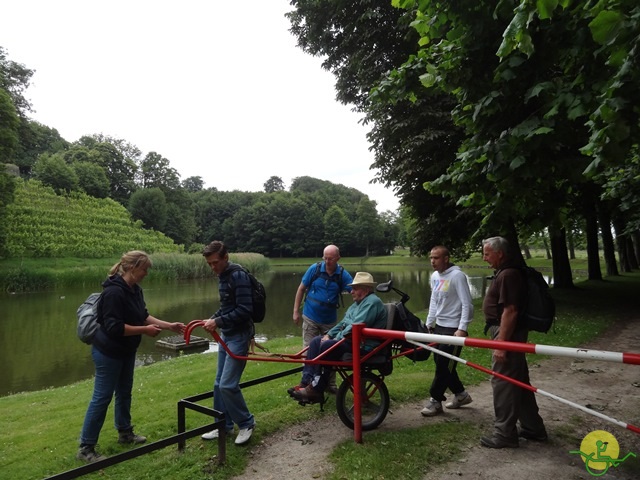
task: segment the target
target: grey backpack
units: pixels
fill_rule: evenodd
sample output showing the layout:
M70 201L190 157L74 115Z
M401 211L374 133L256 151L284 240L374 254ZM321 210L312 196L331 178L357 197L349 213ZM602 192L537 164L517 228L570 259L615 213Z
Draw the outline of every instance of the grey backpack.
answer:
M101 298L101 293L92 293L77 309L78 324L77 325L77 337L83 342L87 344L91 344L96 332L99 327L98 320L98 305Z

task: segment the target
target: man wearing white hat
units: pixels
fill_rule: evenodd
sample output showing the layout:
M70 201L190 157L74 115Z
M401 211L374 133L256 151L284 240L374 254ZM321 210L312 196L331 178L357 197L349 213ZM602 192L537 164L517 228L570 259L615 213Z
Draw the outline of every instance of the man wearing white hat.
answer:
M307 354L307 360L312 359L324 352L344 338L348 339L323 356L323 360L339 360L344 354L353 351L349 337L353 324L363 323L369 328L385 329L387 322L387 313L382 301L373 293L376 285L371 274L366 272L358 272L350 285L354 302L347 310L343 319L333 327L323 336L317 336L310 342ZM319 401L323 399L323 393L327 385L332 370L330 366L306 364L303 370L301 384L288 390L289 394L296 400ZM365 353L370 351L381 341L374 339L366 339L361 346L361 352Z

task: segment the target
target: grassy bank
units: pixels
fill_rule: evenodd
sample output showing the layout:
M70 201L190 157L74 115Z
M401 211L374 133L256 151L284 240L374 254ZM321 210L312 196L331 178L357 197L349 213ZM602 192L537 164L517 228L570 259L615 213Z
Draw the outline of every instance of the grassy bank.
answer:
M42 478L80 466L74 457L83 418L92 390L92 381L84 381L69 386L0 398L2 416L0 466L4 478ZM442 424L437 427L424 427L397 432L366 432L363 445L355 445L350 441L336 448L331 458L336 466L335 478L370 478L373 467L378 478L417 478L438 464L455 458L468 442L477 442L478 432L463 422ZM215 354L185 356L136 369L132 416L137 430L154 441L176 433L176 403L181 398L210 390L215 372ZM580 283L576 289L552 292L558 303L558 320L555 333L532 335L530 342L569 346L576 346L599 334L615 321L637 317L637 293L640 286L640 274L635 273L598 282ZM250 450L229 444L227 465L220 467L215 464L216 446L191 438L184 453L179 455L176 447L170 447L84 478L143 479L170 478L174 480L189 480L194 478L227 479L243 471ZM335 414L335 403L331 398L323 413L314 407L302 408L286 396L286 388L298 382L295 376L248 388L245 392L246 399L259 424L251 444L256 445L267 436L289 425L314 417L334 423L337 430L345 428ZM386 378L393 405L425 397L429 382L433 375L433 361L413 363L403 358L396 363L393 374ZM108 456L130 448L118 445L112 425L112 409L108 415L100 440L101 451ZM284 364L253 361L248 364L243 380L247 380L286 369ZM266 346L275 352L298 350L300 338L270 340ZM472 362L489 366L489 350L466 348L463 356ZM484 380L487 376L469 368L460 368L460 373L464 384L472 385ZM208 423L204 416L191 412L187 416L187 429ZM482 337L481 313L478 307L470 333L473 337ZM534 363L539 360L532 355L529 362ZM409 456L406 452L421 452Z
M119 257L103 259L57 258L14 258L0 260L0 291L9 292L17 292L51 290L64 287L99 283L104 279L110 267L119 261ZM156 254L151 256L155 264L146 282L162 281L180 279L204 278L210 276L210 270L200 254ZM284 268L304 271L319 258L276 258L268 259L261 255L250 253L239 253L230 255L232 261L240 263L251 271L260 273L272 269ZM394 255L378 257L344 257L339 261L351 272L366 270L367 266L429 266L428 258L410 256L407 250L398 249ZM531 266L546 271L552 271L551 261L544 256L544 251L533 252L533 257L526 262ZM463 261L457 262L462 268L488 268L479 253ZM587 265L585 256L580 256L570 262L572 268L578 278L585 276Z
M17 259L7 259L0 261L0 291L17 292L51 290L64 287L89 284L99 284L104 280L111 267L119 261L120 257L103 259L56 258L38 259L31 258ZM151 255L153 266L147 281L148 282L211 277L211 271L201 254L160 253ZM270 261L260 254L250 253L230 254L231 261L240 263L254 273L267 271L271 268Z

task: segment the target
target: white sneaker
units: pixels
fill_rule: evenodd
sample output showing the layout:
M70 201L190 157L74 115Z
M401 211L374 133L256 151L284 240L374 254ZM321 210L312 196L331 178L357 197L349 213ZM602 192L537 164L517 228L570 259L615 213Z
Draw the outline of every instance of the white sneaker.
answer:
M249 428L241 429L240 429L237 436L235 440L235 444L238 445L242 445L248 442L250 439L252 435L255 425L254 425Z
M219 431L220 430L216 429L201 435L201 438L204 440L213 440L218 439L219 435Z
M445 404L445 407L449 409L455 409L459 408L464 405L470 404L473 400L469 394L465 392L464 394L454 395L453 399Z
M428 417L436 415L443 412L441 401L437 401L432 398L430 398L425 407L421 411L422 416Z

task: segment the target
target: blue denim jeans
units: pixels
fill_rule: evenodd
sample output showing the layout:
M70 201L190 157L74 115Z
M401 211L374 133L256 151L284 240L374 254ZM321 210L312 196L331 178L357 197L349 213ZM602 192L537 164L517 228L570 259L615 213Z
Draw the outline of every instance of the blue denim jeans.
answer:
M305 364L302 374L301 384L306 385L310 385L319 392L323 392L329 382L330 375L333 370L331 366L315 364ZM313 359L325 352L340 340L331 339L322 341L323 336L316 336L311 341L307 353L307 359ZM351 342L347 341L339 345L330 352L322 356L322 360L340 360L345 353L351 353L352 349Z
M131 415L130 415L134 369L135 365L135 353L125 358L113 358L105 355L92 346L92 356L95 366L95 378L93 395L86 413L80 439L81 445L93 445L97 444L101 429L104 423L108 408L115 392L115 406L114 413L115 429L124 430L131 428Z
M235 423L239 429L251 428L255 422L254 417L249 411L239 385L242 374L246 365L246 361L233 359L222 346L218 352L218 360L217 371L214 386L214 397L213 408L225 414L225 427L227 431L232 431ZM248 330L231 336L220 335L223 341L234 355L243 356L247 355L252 332Z

